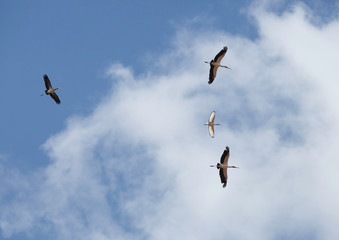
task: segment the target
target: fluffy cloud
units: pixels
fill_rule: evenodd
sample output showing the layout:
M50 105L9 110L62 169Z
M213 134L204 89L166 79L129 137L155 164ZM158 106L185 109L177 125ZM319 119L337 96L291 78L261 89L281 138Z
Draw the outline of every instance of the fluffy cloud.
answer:
M293 238L334 239L339 236L337 232L339 192L337 186L339 179L335 171L339 166L336 156L339 126L337 105L339 69L334 66L338 61L339 21L333 21L320 27L310 23L310 14L301 5L279 16L262 9L253 10L253 15L258 23L259 37L255 40L220 32L196 32L185 29L178 30L172 49L158 58L158 62L142 75L135 75L130 68L117 64L112 65L106 73L112 80L112 89L90 116L76 116L69 118L66 129L49 139L44 146L50 160L48 167L38 171L32 176L24 176L4 168L0 169L2 179L15 179L2 190L0 224L3 237L10 237L22 233L61 239L224 239L273 239ZM207 167L217 162L226 144L231 148L230 162L241 169L230 169L227 189L221 189L217 170ZM223 62L233 70L220 69L213 85L207 85L208 67L203 61L212 59L223 45L228 45L229 50ZM216 139L210 139L204 123L213 109L217 112L216 122L221 123L216 129Z

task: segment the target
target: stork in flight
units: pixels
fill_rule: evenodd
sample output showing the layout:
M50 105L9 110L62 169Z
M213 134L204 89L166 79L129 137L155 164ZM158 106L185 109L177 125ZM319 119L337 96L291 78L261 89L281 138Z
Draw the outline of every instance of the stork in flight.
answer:
M229 67L221 65L220 63L223 58L225 55L228 49L226 45L215 57L214 59L209 62L207 61L204 62L210 64L210 71L208 84L211 84L214 80L216 78L216 74L219 67L222 67L230 69Z
M207 123L204 124L207 126L208 126L208 130L211 137L214 138L214 126L217 125L221 125L217 123L214 123L215 116L215 112L214 110L211 114Z
M49 79L47 75L46 74L44 75L43 76L46 88L45 93L44 92L41 96L45 95L43 94L50 95L58 105L59 104L61 103L61 102L58 96L55 92L57 90L61 88L55 88L54 90Z
M229 166L228 163L230 151L228 146L226 146L226 148L223 153L220 160L220 163L217 163L217 165L210 165L210 167L215 167L220 170L219 171L219 172L221 183L223 183L223 187L225 188L227 184L228 175L227 174L227 168L239 168L235 166Z

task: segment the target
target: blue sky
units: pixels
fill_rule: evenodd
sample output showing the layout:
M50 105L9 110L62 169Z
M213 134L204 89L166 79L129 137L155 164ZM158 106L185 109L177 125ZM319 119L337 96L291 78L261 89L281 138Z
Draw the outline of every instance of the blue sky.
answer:
M103 1L99 2L83 1L33 1L21 1L13 3L9 1L1 1L1 59L3 86L1 94L1 101L3 112L1 128L2 135L1 142L1 153L9 155L21 162L19 166L25 165L23 169L29 168L36 159L44 159L43 154L37 148L44 140L62 128L67 117L73 114L84 114L89 113L107 92L110 84L104 74L109 65L116 62L132 67L137 74L142 74L150 59L145 60L145 56L149 54L156 56L170 50L171 42L177 28L183 25L191 25L196 29L212 26L216 29L222 26L222 22L226 22L229 30L234 33L252 34L252 26L247 24L242 25L233 23L234 19L246 23L246 16L240 13L242 6L225 2L208 3L192 1L182 5L180 1L147 1L142 3L137 1L120 2L116 1ZM49 75L55 87L62 86L62 102L66 104L62 107L52 105L46 99L38 98L44 87L42 77L45 73ZM203 16L208 22L201 21L195 24L193 18ZM24 100L23 96L32 94L37 97ZM32 159L27 166L26 159L27 154ZM11 99L11 108L6 103L6 99ZM13 133L13 129L20 133L20 137ZM20 151L14 146L21 145ZM36 108L36 104L46 104ZM21 124L24 117L26 124Z
M337 1L263 1L107 1L0 1L0 78L2 84L0 98L0 182L0 239L226 239L337 239L338 206L339 198L336 154L339 142L337 99L339 87L337 77L339 26ZM227 189L220 186L217 170L207 167L218 161L226 144L231 148L230 162L241 169L231 169ZM212 59L225 44L229 49L222 62L233 70L220 69L214 84L208 85L208 66L203 61ZM44 91L43 74L48 74L61 100L58 106L49 96L39 96ZM211 139L204 125L211 111L216 111L216 137Z

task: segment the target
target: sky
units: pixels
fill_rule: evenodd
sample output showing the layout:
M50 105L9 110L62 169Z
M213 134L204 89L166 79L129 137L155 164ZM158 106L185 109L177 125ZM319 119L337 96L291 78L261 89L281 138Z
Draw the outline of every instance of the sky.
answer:
M2 0L0 4L0 77L2 85L0 89L0 239L94 239L98 240L119 239L275 239L338 239L339 185L337 150L339 145L338 75L339 29L339 1L278 1L272 0L244 1L118 1L108 0L96 1L14 1ZM208 166L219 161L226 145L230 147L230 163L240 169L229 169L228 187L222 188L217 169ZM209 66L203 62L212 60L223 47L228 45L228 51L222 62L233 70L220 69L214 83L208 86ZM40 96L44 91L43 73L48 75L61 100L59 106L48 96ZM205 123L212 111L216 111L215 138L210 138Z

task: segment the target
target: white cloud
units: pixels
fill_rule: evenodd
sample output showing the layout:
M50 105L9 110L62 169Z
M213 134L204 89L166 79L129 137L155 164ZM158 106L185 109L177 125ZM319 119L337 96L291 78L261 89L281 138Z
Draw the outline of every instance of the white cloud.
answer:
M1 169L1 178L17 176L19 184L13 187L7 184L7 189L13 189L18 193L1 192L3 196L13 196L13 202L1 201L0 227L5 238L19 232L27 232L40 226L46 230L37 230L48 236L55 234L60 239L226 239L274 239L294 237L300 239L311 236L317 239L335 239L338 235L335 224L339 221L338 204L339 197L336 154L338 142L338 115L337 104L338 88L336 63L338 58L339 21L333 21L323 27L316 27L309 22L302 7L298 6L292 11L279 16L264 10L253 11L258 23L260 36L255 41L221 32L196 33L186 29L179 30L171 50L159 58L157 73L145 71L145 75L135 76L132 70L118 64L113 64L106 74L112 79L112 91L89 116L70 118L66 129L46 142L44 147L51 160L50 166L27 178L18 175ZM216 163L226 145L231 147L231 163L241 168L229 170L229 182L226 189L222 189L216 169L208 168L209 164ZM229 50L223 62L233 70L220 69L213 85L207 85L208 67L203 61L212 59L223 45L229 45ZM207 128L203 125L212 110L217 112L216 121L223 125L216 127L216 139L209 138Z

